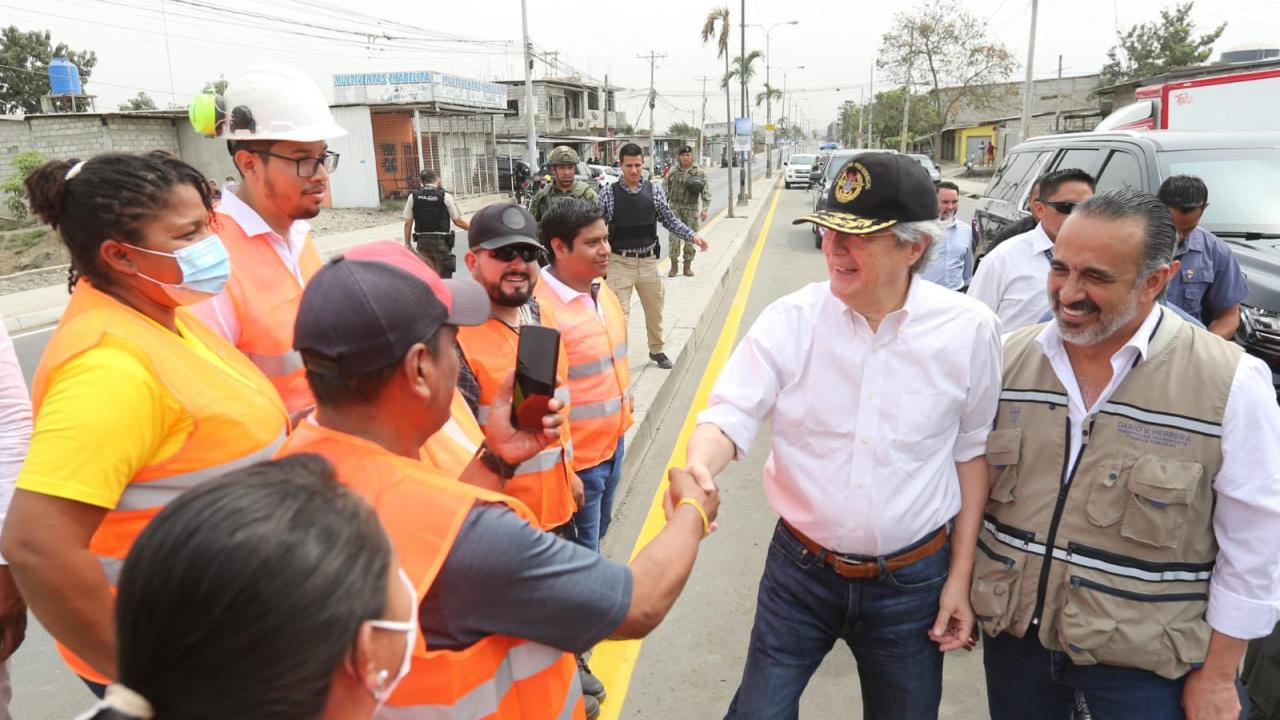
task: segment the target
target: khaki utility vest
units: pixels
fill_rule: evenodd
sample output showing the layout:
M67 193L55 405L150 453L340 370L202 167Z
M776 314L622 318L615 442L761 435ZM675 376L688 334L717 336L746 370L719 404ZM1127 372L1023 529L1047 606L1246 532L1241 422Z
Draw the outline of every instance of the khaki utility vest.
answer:
M1078 665L1101 664L1147 669L1172 680L1205 659L1210 633L1205 614L1217 547L1212 525L1214 502L1213 480L1221 463L1221 422L1242 348L1196 328L1163 309L1145 359L1139 360L1114 393L1085 420L1082 449L1074 468L1068 465L1070 431L1066 392L1035 339L1043 325L1014 331L1004 344L1003 390L986 454L991 482L971 592L974 611L987 635L1008 632L1020 638L1035 625L1043 647L1064 652Z

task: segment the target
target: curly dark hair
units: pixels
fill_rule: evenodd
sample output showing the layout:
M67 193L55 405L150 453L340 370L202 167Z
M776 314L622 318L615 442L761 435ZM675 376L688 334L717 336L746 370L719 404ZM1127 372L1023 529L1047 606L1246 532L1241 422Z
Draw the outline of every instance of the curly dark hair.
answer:
M212 215L212 192L200 171L168 153L158 151L145 154L102 154L89 159L70 180L66 176L80 161L76 158L51 161L36 169L25 181L29 204L34 214L59 233L71 256L67 291L72 289L81 275L100 288L109 285L111 280L98 263L99 248L108 238L139 242L143 226L168 208L173 189L186 183L198 192L207 211Z

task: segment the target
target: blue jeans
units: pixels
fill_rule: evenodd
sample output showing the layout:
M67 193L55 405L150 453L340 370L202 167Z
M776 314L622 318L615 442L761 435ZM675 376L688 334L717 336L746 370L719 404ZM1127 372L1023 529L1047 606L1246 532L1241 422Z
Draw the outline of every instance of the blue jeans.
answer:
M848 580L820 561L780 523L776 526L759 589L746 666L726 718L758 718L762 720L798 719L800 697L810 678L838 639L843 640L854 654L859 677L865 718L872 720L924 720L936 718L941 698L943 655L928 635L937 614L941 590L949 571L949 544L937 552L892 573L870 580Z
M1043 718L1069 718L1075 690L1081 691L1095 720L1181 720L1185 716L1180 704L1183 679L1171 680L1146 670L1106 665L1074 665L1066 654L1044 648L1036 635L1036 627L1032 625L1023 639L1004 632L994 637L984 635L983 655L987 686L989 711L992 720L1039 720Z
M614 454L612 458L592 467L577 472L584 486L584 505L574 515L572 519L576 533L575 542L598 553L600 540L605 536L611 521L614 494L622 473L624 450L624 438L619 438Z

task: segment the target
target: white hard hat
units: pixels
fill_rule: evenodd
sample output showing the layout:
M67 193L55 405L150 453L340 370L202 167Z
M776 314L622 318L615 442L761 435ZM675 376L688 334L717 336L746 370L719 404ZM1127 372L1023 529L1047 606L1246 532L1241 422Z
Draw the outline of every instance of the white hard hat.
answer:
M336 123L321 90L306 74L295 68L277 63L260 63L247 68L229 81L223 97L198 96L190 109L191 121L198 131L209 136L229 140L270 140L312 142L344 136L348 133Z

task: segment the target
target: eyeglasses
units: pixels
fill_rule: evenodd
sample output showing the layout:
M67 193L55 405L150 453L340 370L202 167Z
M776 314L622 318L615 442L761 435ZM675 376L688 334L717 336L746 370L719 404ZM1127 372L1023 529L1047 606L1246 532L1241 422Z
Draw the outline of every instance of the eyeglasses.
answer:
M327 151L321 157L305 157L297 158L283 155L260 149L256 154L268 156L288 161L295 162L295 170L298 177L307 178L313 177L318 171L322 164L327 174L335 171L339 163L339 153Z
M1065 215L1070 215L1078 203L1070 201L1041 201L1043 204L1052 208L1059 213Z
M487 251L492 257L501 262L507 263L511 262L518 256L526 263L531 263L542 260L543 250L523 245L509 245L502 247Z

